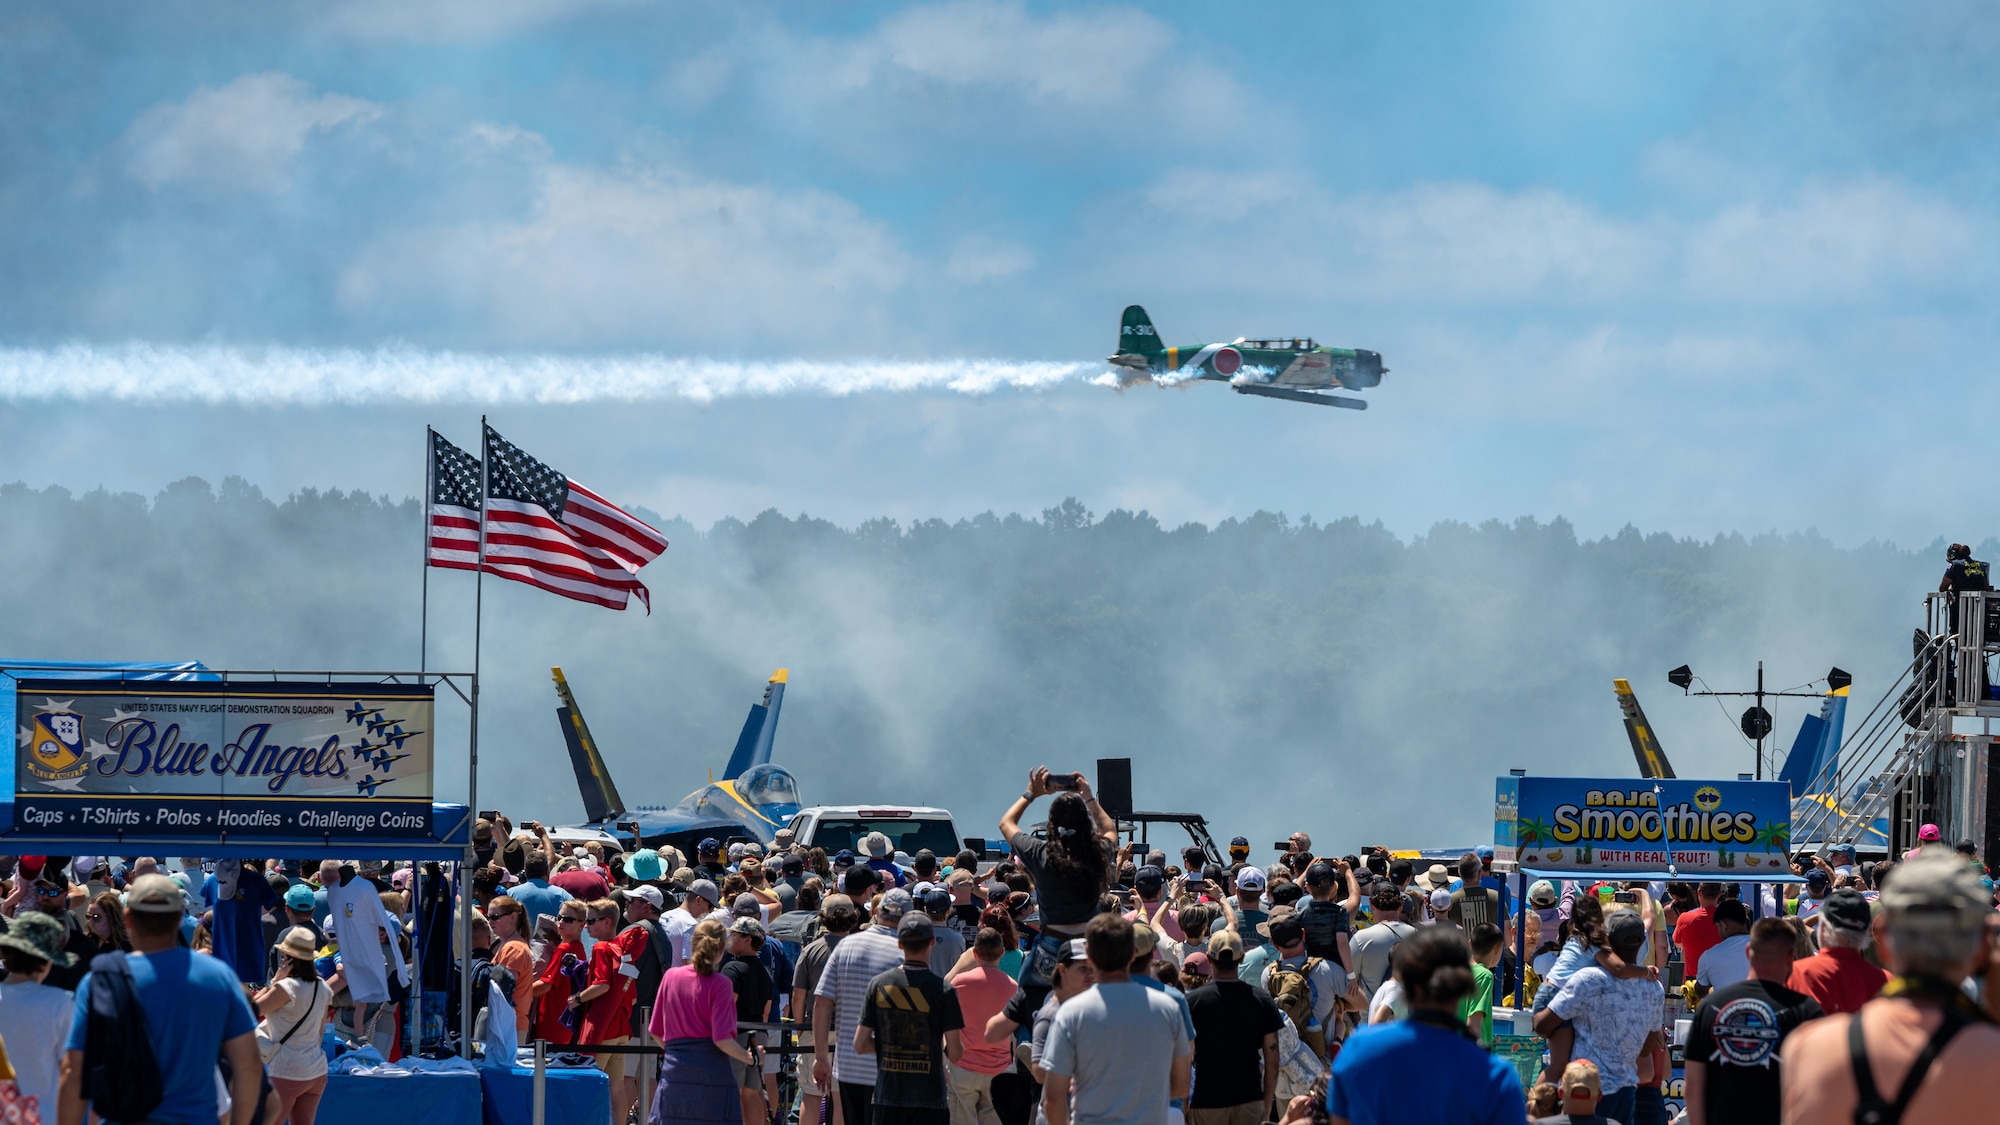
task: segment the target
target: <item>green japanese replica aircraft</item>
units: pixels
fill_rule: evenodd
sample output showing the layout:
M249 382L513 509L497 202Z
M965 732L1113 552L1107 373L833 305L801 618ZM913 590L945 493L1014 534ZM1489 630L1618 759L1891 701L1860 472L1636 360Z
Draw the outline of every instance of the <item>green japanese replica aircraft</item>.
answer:
M1165 385L1191 380L1226 381L1239 393L1360 410L1368 407L1365 401L1322 393L1334 389L1358 390L1378 386L1385 371L1379 352L1319 346L1311 338L1247 339L1182 347L1163 346L1145 309L1134 304L1124 311L1118 352L1108 361L1120 369L1120 385L1149 381Z

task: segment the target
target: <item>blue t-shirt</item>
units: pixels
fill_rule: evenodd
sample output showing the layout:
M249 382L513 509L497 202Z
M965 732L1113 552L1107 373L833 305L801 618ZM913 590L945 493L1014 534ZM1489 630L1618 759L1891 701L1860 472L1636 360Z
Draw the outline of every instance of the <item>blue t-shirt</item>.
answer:
M1196 1036L1191 1016L1191 1010L1183 993L1169 988L1164 982L1149 974L1133 974L1131 978L1133 982L1167 995L1177 1003L1188 1040L1191 1044ZM1171 1108L1185 1111L1184 1099L1170 1098L1168 1103Z
M280 899L262 874L246 865L238 878L236 899L220 900L217 876L208 875L201 892L203 901L211 910L211 933L214 956L232 967L242 983L263 984L269 977L268 950L262 912L277 905Z
M1476 1042L1454 1031L1406 1019L1357 1029L1335 1059L1326 1097L1329 1114L1359 1125L1521 1125L1526 1121L1525 1096L1513 1064L1480 1048Z
M175 948L162 953L129 955L127 959L146 1020L148 1037L159 1064L164 1088L163 1101L148 1119L187 1125L213 1125L219 1116L215 1074L222 1043L253 1031L256 1023L242 987L229 967L213 956ZM87 973L77 990L75 1011L67 1048L78 1052L85 1048L92 977Z
M559 913L562 904L571 900L572 896L561 888L552 885L545 880L522 881L504 892L521 903L527 918L526 933L532 934L536 923L542 915Z

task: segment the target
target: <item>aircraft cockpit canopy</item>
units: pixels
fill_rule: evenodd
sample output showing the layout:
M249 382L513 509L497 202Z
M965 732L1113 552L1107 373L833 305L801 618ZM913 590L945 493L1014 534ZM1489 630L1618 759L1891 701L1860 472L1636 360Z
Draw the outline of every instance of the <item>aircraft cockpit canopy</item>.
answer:
M780 766L765 764L748 769L736 780L735 789L739 796L752 805L761 808L767 806L788 806L795 813L800 805L800 795L795 779L789 772Z
M1267 350L1281 350L1304 351L1314 350L1317 346L1313 338L1274 338L1268 339L1244 340L1243 346L1254 349Z

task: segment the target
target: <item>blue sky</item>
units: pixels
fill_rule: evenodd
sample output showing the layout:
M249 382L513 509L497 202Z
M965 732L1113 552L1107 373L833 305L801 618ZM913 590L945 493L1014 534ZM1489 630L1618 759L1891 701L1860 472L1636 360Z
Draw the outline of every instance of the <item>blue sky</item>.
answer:
M405 494L418 488L423 421L470 440L482 409L531 449L607 493L700 522L771 506L844 520L1038 510L1065 496L1205 521L1262 509L1377 518L1410 535L1441 519L1566 515L1587 535L1630 524L1684 534L1817 527L1837 541L1978 539L1991 512L1957 417L1988 394L1995 347L2000 22L1971 2L1870 9L1767 4L1577 5L674 4L632 0L360 0L321 4L9 4L0 15L0 407L26 440L0 455L0 478L153 491L176 476L244 474L276 493L307 484ZM1365 415L1245 400L1216 387L1115 392L1073 380L963 394L894 365L972 360L1090 365L1108 353L1119 308L1136 300L1179 340L1294 332L1383 351L1392 371ZM713 400L637 386L632 364L711 360L739 372ZM562 373L577 401L482 385L488 370ZM786 389L727 394L787 360L835 366ZM301 362L320 364L321 380L297 391ZM190 368L231 373L196 389Z

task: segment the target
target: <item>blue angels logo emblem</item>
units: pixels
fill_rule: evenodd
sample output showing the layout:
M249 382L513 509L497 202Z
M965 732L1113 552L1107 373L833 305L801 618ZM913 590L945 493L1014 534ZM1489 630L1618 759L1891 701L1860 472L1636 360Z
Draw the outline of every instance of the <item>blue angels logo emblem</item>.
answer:
M70 709L69 703L47 700L47 710L35 713L25 734L28 752L21 758L29 773L37 779L53 782L80 778L89 766L83 728L84 716Z

